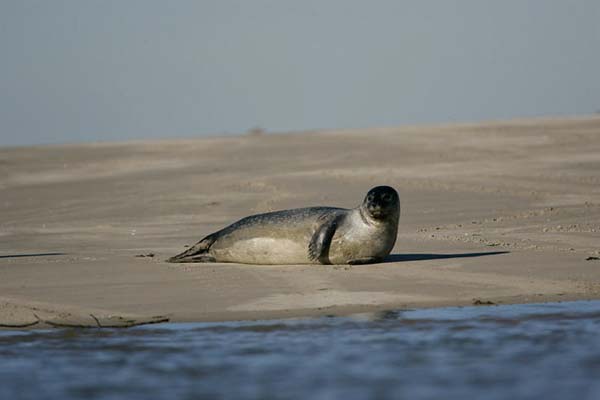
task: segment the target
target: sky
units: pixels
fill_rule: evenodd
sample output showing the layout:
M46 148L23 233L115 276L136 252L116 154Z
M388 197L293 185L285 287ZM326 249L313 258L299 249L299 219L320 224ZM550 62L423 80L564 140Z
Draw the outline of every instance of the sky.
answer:
M0 0L0 146L237 134L256 127L273 132L491 120L533 116L594 114L600 107L600 0L416 0L412 1L392 0L236 0L193 1L175 0Z

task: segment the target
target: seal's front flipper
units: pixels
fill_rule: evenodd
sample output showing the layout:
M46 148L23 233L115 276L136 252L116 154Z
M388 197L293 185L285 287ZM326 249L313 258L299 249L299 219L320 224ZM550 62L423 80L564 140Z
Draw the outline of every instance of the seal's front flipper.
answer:
M347 264L351 265L355 265L370 264L377 263L382 261L382 259L377 257L364 257L366 258L361 258L349 260L348 259Z
M319 218L322 223L315 232L312 237L308 249L309 259L315 262L318 262L322 264L331 264L329 257L329 251L332 239L337 228L338 224L343 216L339 215L325 215Z
M214 234L213 234L206 237L196 244L185 251L181 253L166 260L167 262L178 263L210 262L216 262L216 259L212 256L207 253L210 247L215 241L216 239Z

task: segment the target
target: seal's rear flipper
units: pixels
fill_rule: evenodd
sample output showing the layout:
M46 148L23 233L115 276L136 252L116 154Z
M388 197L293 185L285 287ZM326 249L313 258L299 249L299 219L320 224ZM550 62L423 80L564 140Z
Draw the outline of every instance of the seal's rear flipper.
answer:
M209 235L196 244L185 251L166 260L168 262L177 263L212 262L216 262L216 259L212 256L208 254L208 250L215 240L214 235Z
M185 256L179 255L175 256L168 259L167 262L178 263L203 263L216 262L216 259L212 256L205 254L197 254L193 255Z

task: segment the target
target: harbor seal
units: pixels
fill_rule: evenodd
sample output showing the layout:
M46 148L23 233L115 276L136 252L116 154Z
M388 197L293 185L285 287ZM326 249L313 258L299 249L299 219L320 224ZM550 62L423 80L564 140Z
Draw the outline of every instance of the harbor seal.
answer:
M186 251L167 260L171 262L229 262L249 264L363 264L380 262L389 254L395 244L400 213L400 199L396 190L388 186L377 186L369 191L361 205L353 209L329 207L313 207L279 211L249 216L207 236Z

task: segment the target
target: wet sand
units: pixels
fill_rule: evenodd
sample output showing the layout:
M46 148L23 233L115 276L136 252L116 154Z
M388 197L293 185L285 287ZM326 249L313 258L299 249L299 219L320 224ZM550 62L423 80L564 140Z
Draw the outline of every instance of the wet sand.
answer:
M160 321L206 321L332 315L402 308L496 303L500 304L600 298L600 222L600 116L574 118L517 120L502 122L299 133L280 135L266 134L216 138L11 148L0 148L0 327L84 326L121 326ZM273 210L318 205L355 207L370 187L381 184L393 185L401 194L402 212L397 244L386 263L360 266L261 266L230 264L170 264L163 261L212 232L246 215Z

